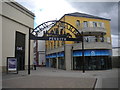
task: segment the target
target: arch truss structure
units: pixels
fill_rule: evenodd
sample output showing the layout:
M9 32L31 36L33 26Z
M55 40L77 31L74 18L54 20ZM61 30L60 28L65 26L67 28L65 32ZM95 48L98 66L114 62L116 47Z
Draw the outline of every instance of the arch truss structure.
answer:
M48 21L41 24L34 29L33 29L31 33L30 31L30 40L52 40L67 41L81 41L82 38L81 37L82 35L75 27L68 23L63 21L57 20L51 20L53 21ZM49 31L52 27L56 27L57 29ZM62 30L62 31L61 33L58 29ZM70 33L66 32L67 29ZM74 35L74 39L73 37Z
M36 27L36 28L31 31L31 29L29 29L29 47L28 51L29 55L28 60L28 74L30 74L30 40L44 40L59 41L81 41L82 43L82 50L83 62L84 60L84 49L83 36L83 32L79 32L75 27L68 23L63 21L57 20L51 20L53 21L48 21L41 24ZM85 69L83 65L83 72L85 72ZM56 29L54 30L50 30L53 28L56 27ZM59 29L61 30L56 30Z

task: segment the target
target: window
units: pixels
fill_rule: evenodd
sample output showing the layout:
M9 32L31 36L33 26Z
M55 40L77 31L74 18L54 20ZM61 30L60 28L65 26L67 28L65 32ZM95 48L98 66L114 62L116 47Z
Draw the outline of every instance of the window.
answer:
M96 36L85 36L84 39L85 42L97 42L97 40Z
M104 36L101 36L100 38L101 42L104 42Z
M80 25L80 21L78 19L76 22L76 26L79 27Z
M88 38L90 37L86 36L85 35L84 40L85 42L89 42L89 39Z
M97 27L97 22L93 22L93 27Z
M93 27L93 22L91 21L89 21L89 26L92 27Z
M53 34L54 34L54 31L52 29L50 33Z
M53 42L51 42L51 49L53 49Z
M84 21L83 25L84 23L84 27L88 27L88 22L86 21Z
M110 37L107 37L107 42L110 43Z
M61 43L63 46L65 42L63 41Z
M74 41L74 43L80 43L80 41Z
M100 22L98 22L99 27L102 27L102 23Z
M102 28L105 28L104 23L102 23Z
M62 35L64 34L63 29L60 30L60 31L61 36Z
M60 43L59 40L57 45L59 48L60 44Z
M95 41L98 42L98 36L95 36Z
M58 28L55 28L56 33L58 36L59 33Z
M54 48L56 48L56 41L54 41Z

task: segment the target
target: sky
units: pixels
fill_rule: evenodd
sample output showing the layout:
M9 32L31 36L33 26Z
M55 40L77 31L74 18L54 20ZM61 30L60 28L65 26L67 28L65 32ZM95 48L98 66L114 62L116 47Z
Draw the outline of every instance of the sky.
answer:
M118 2L102 2L102 0L99 2L81 2L80 0L76 1L78 0L16 0L17 2L21 4L28 9L34 13L35 15L34 27L37 27L35 26L39 25L44 22L51 20L59 20L64 14L76 12L84 13L89 14L96 16L103 17L109 19L111 19L111 23L112 43L113 47L117 47L118 45Z

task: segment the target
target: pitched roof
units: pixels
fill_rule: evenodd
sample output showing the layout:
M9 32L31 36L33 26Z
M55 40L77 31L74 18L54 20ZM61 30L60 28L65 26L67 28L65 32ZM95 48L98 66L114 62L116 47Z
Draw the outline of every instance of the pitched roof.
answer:
M76 12L74 13L69 13L64 15L70 16L81 17L91 18L98 19L109 20L110 22L110 19L108 19L100 17L87 14Z

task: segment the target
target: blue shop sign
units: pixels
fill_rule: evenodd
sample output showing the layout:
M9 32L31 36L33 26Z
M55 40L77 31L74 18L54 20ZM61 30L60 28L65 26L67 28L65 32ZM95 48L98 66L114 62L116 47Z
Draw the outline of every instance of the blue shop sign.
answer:
M84 50L84 56L108 56L112 55L111 52L111 50ZM73 54L73 56L82 56L82 51L74 51Z
M57 53L46 55L46 58L55 58L60 57L64 57L64 52L61 52Z

